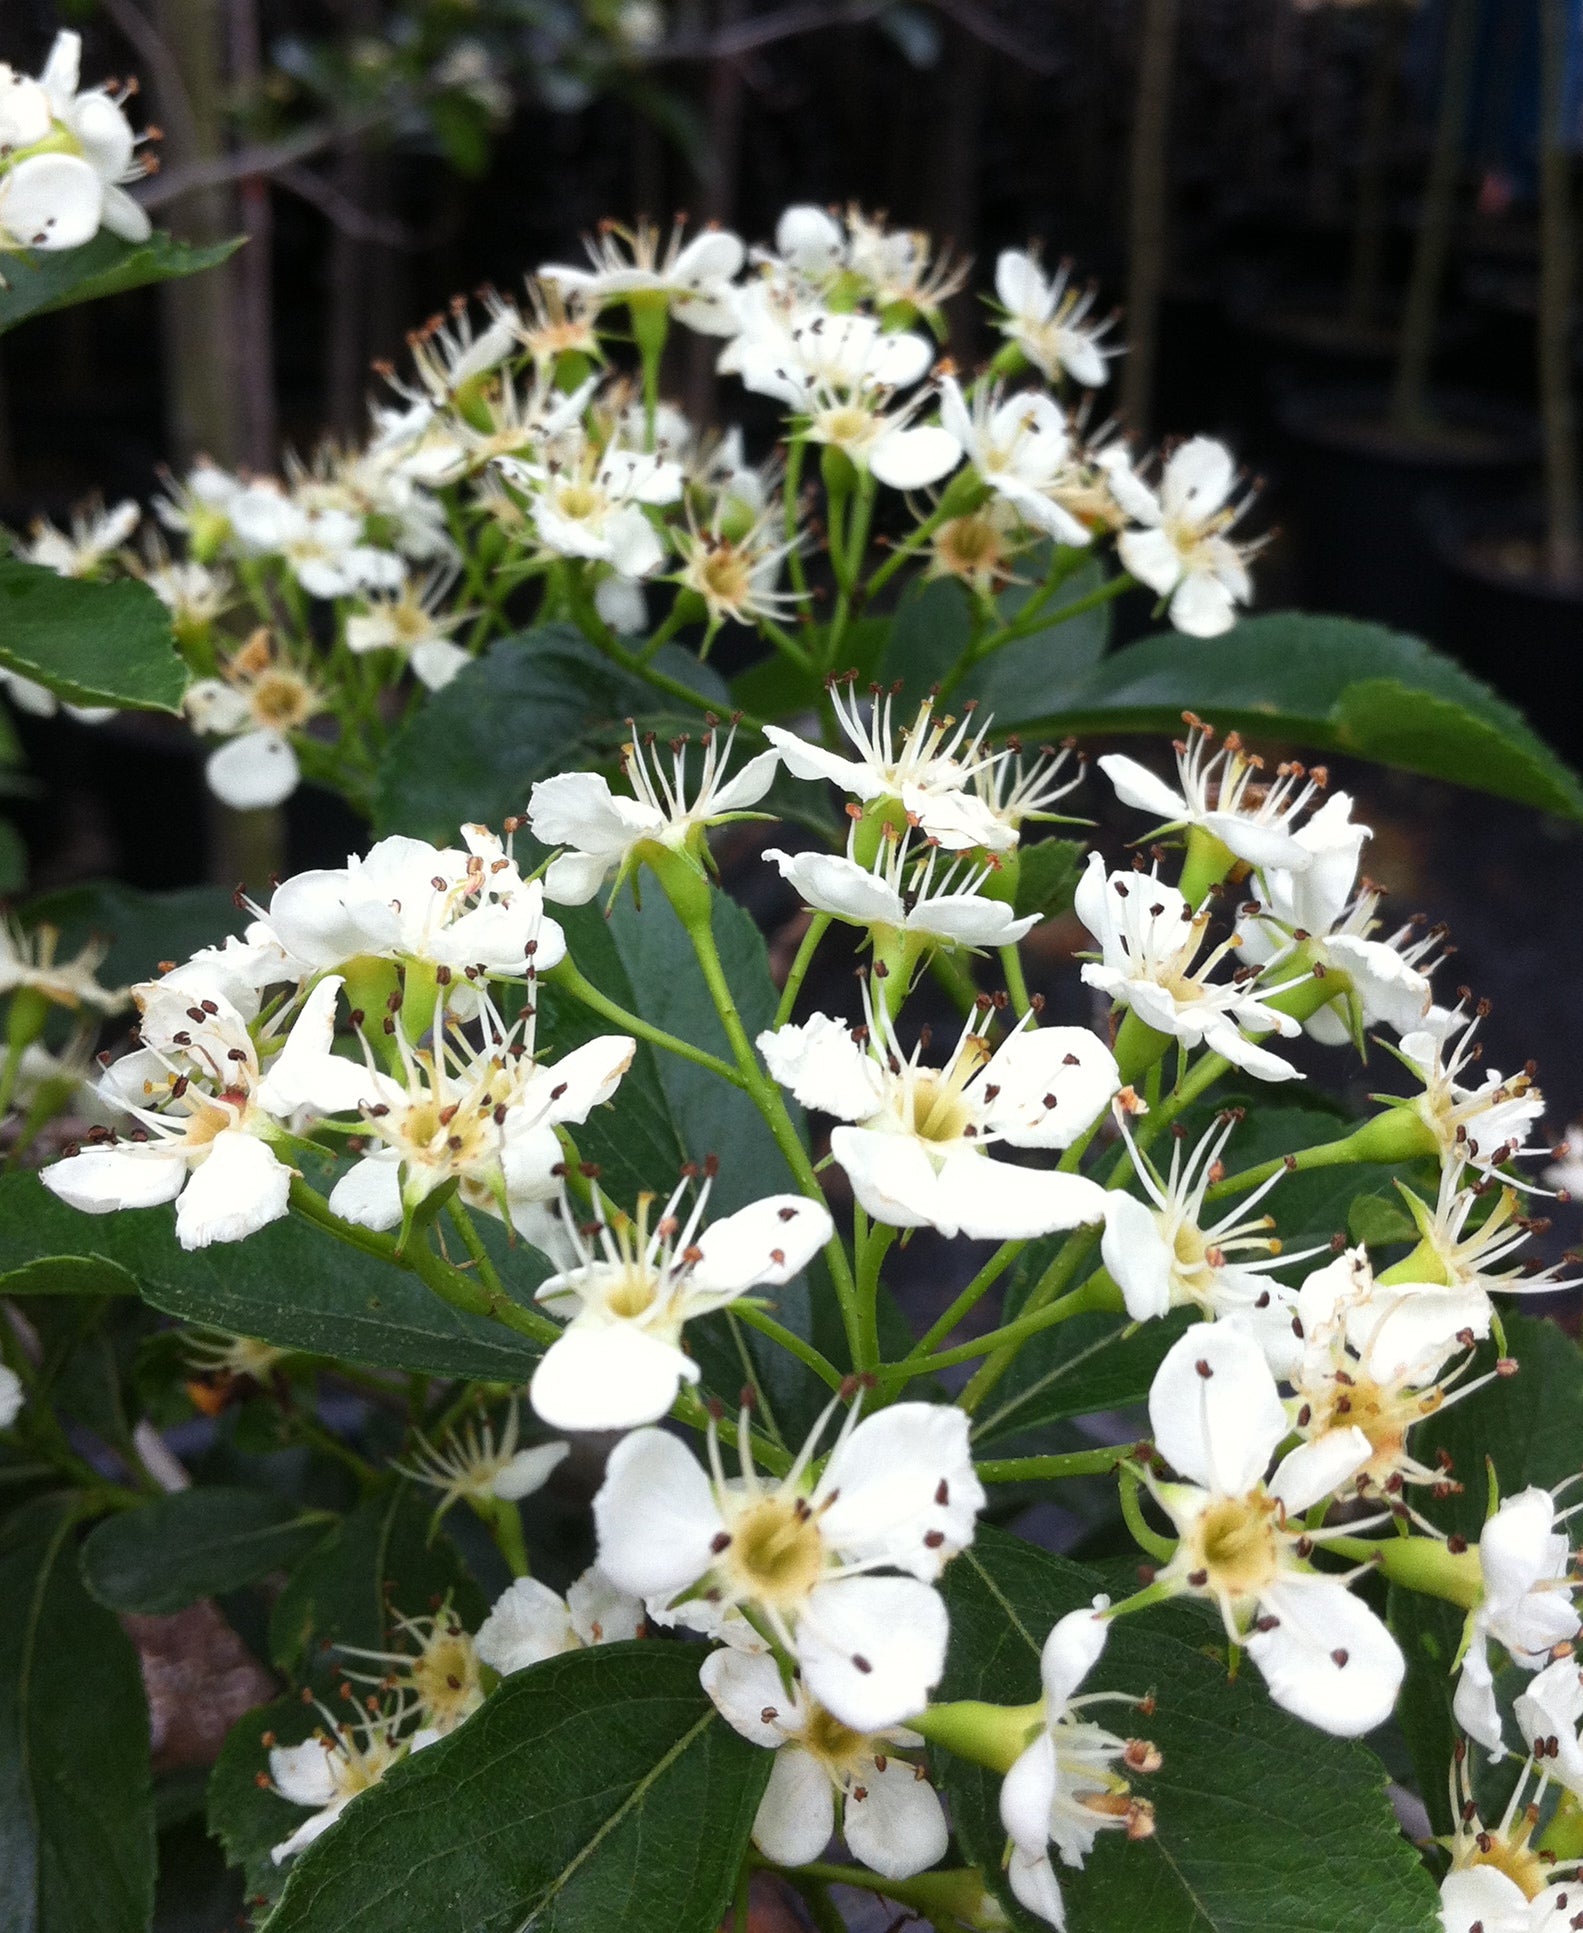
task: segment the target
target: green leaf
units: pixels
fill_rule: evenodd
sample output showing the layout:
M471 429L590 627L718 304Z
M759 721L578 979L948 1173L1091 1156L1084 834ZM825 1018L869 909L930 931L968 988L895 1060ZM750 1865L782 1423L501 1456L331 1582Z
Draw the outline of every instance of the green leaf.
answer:
M1503 1314L1508 1356L1520 1364L1517 1374L1493 1379L1463 1401L1454 1401L1418 1426L1411 1443L1416 1457L1432 1466L1443 1453L1451 1461L1450 1476L1463 1487L1443 1497L1418 1491L1413 1500L1441 1530L1477 1542L1488 1505L1486 1465L1492 1462L1502 1498L1534 1485L1551 1489L1583 1468L1583 1352L1553 1321L1513 1313ZM1423 1796L1438 1830L1449 1830L1448 1771L1457 1732L1449 1709L1455 1681L1449 1669L1461 1639L1462 1611L1399 1588L1390 1594L1391 1621L1408 1662L1404 1726ZM1497 1356L1494 1342L1485 1342L1466 1374L1469 1379L1490 1373Z
M207 1817L210 1834L220 1842L229 1865L243 1867L248 1902L267 1904L277 1898L285 1883L286 1871L271 1860L271 1849L291 1836L309 1815L305 1809L282 1798L268 1782L268 1749L264 1737L285 1747L303 1742L326 1722L317 1706L292 1695L244 1714L230 1729L207 1785Z
M1204 1651L1223 1635L1198 1606L1184 1605L1124 1618L1113 1627L1104 1658L1082 1688L1156 1695L1148 1721L1099 1717L1118 1731L1146 1731L1163 1753L1161 1769L1135 1785L1155 1805L1155 1836L1132 1844L1119 1832L1102 1832L1083 1872L1057 1867L1072 1933L1254 1933L1338 1933L1431 1933L1438 1925L1436 1888L1397 1827L1385 1793L1386 1770L1365 1746L1323 1734L1275 1708L1251 1667L1229 1683L1223 1660ZM1003 1533L981 1528L973 1546L948 1567L942 1587L951 1613L952 1644L941 1697L1023 1704L1040 1696L1039 1649L1057 1618L1090 1602L1105 1580ZM963 1851L999 1887L1003 1834L998 1815L998 1779L981 1769L939 1753ZM1041 1926L1002 1893L1015 1924L1028 1933Z
M540 1354L516 1332L443 1304L411 1273L330 1238L293 1217L274 1223L243 1241L190 1252L178 1247L169 1208L121 1211L101 1217L83 1216L48 1193L34 1173L0 1176L0 1273L57 1257L91 1257L116 1265L134 1277L150 1304L183 1320L359 1364L441 1376L522 1383ZM525 1300L548 1269L536 1252L521 1245L503 1256L512 1293Z
M465 1625L475 1630L488 1609L445 1533L429 1535L436 1494L406 1481L394 1481L361 1501L297 1567L274 1604L270 1624L270 1650L280 1669L296 1675L313 1662L314 1647L343 1644L374 1650L388 1645L390 1614L425 1615L433 1599L449 1597Z
M120 1265L95 1256L58 1255L29 1263L0 1275L0 1296L77 1296L138 1295L138 1282Z
M201 1598L234 1590L295 1562L323 1540L327 1526L322 1514L304 1516L285 1499L239 1488L205 1487L170 1494L137 1509L120 1512L96 1525L82 1545L81 1564L84 1581L94 1597L112 1611L160 1615L178 1610Z
M156 231L145 243L129 243L105 231L78 249L8 255L4 265L5 287L0 288L0 335L30 317L151 284L185 277L222 263L243 244L243 237L201 247L178 241L165 231Z
M1370 623L1292 612L1250 618L1219 639L1193 640L1171 635L1134 644L1088 668L1069 672L1060 664L996 695L996 727L1057 736L1072 732L1176 732L1185 709L1200 712L1217 725L1326 751L1347 753L1503 796L1573 818L1583 817L1583 786L1511 706L1423 641Z
M12 1514L0 1532L0 1924L10 1933L144 1933L153 1905L155 1846L147 1715L137 1657L113 1615L90 1600L77 1574L72 1516L57 1500L41 1499Z
M1127 1316L1093 1312L1080 1314L1024 1341L1011 1368L990 1397L974 1429L975 1450L982 1451L993 1443L1008 1455L1007 1442L1067 1418L1140 1405L1146 1400L1153 1377L1164 1356L1189 1324L1191 1312L1182 1309L1161 1320L1134 1325Z
M73 953L92 938L103 937L112 942L98 976L106 986L120 986L155 977L162 961L181 961L205 946L219 944L243 924L231 893L220 888L196 887L150 893L117 881L99 881L62 889L30 899L22 910L23 923L30 928L47 923L60 929L59 951Z
M392 742L380 772L375 803L375 829L380 835L398 832L442 842L454 841L458 825L474 820L494 824L525 809L533 780L576 763L575 746L596 728L656 709L656 689L605 658L570 625L554 624L499 639L443 689L412 712ZM725 713L732 708L728 690L713 671L679 648L666 647L654 668L686 684Z
M1020 918L1038 912L1048 918L1061 915L1072 908L1087 849L1084 842L1061 838L1048 838L1020 846L1017 857L1018 867L1015 911Z
M268 1923L271 1933L388 1933L392 1925L495 1933L714 1933L725 1910L773 1756L740 1739L719 1717L697 1682L699 1652L691 1646L639 1643L601 1646L557 1657L508 1679L459 1730L402 1763L351 1804L334 1827L296 1861L280 1904Z
M147 585L128 578L106 583L63 578L50 569L14 558L0 558L0 666L45 686L70 703L175 712L187 684L187 671L174 646L168 611Z

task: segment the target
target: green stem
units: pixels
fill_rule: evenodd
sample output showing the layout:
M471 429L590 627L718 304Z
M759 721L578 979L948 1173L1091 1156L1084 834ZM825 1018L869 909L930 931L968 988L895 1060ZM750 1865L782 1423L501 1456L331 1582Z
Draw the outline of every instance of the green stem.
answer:
M1010 995L1015 1013L1019 1019L1029 1012L1031 1003L1018 947L1014 944L1007 944L998 949L1007 990Z
M981 1482L988 1484L1056 1480L1112 1473L1131 1453L1130 1446L1106 1446L1092 1450L1040 1456L982 1461L974 1465Z
M834 1391L842 1388L843 1374L816 1348L752 1303L740 1301L732 1305L732 1311L737 1318L773 1340L793 1355Z
M921 1359L910 1358L880 1373L882 1383L893 1379L908 1380L1003 1350L1015 1352L1026 1339L1085 1311L1119 1303L1119 1294L1102 1271L1066 1296L981 1337Z
M506 1291L470 1213L454 1196L447 1204L446 1210L448 1218L461 1236L477 1272L478 1278L493 1295L505 1297Z
M1023 1320L1053 1304L1089 1256L1098 1238L1098 1229L1085 1227L1074 1232L1066 1241L1028 1297L1024 1309ZM1016 1353L1016 1345L996 1349L970 1380L958 1399L958 1405L971 1415L975 1412L1010 1367Z
M1025 1240L1012 1240L1002 1244L903 1360L909 1364L915 1359L928 1356L962 1321L1027 1246Z
M693 1062L736 1087L745 1087L746 1083L736 1068L717 1056L659 1028L622 1007L590 983L567 956L543 978L548 984L566 992L580 1003L618 1027L666 1051Z
M926 1923L937 1928L992 1928L1006 1925L1004 1913L976 1868L936 1869L905 1880L887 1879L866 1868L818 1862L791 1871L788 1875L819 1921L821 1932L838 1933L846 1924L825 1895L822 1904L830 1906L830 1919L821 1918L821 1908L808 1898L810 1890L822 1894L824 1886L836 1884L859 1888L914 1910Z
M781 994L773 1025L778 1029L789 1021L799 993L820 944L832 921L831 914L814 913L800 943Z
M877 1316L879 1279L883 1262L899 1231L888 1224L877 1224L859 1238L857 1260L857 1298L860 1321L860 1346L854 1357L854 1365L859 1371L870 1372L878 1369L880 1359Z
M806 570L800 546L796 544L803 464L807 445L803 436L794 434L787 443L783 500L783 539L791 547L787 555L787 567L789 578L800 601L799 608L806 612L808 593Z
M494 1541L514 1578L523 1578L531 1573L520 1512L517 1503L503 1499L494 1499L488 1518L489 1527Z
M677 594L666 617L650 639L646 643L640 655L642 663L649 663L675 635L684 621L682 596Z
M1119 1472L1119 1486L1121 1509L1128 1529L1141 1549L1161 1563L1169 1562L1175 1553L1176 1544L1150 1527L1143 1515L1140 1496L1141 1484L1130 1467L1123 1465Z

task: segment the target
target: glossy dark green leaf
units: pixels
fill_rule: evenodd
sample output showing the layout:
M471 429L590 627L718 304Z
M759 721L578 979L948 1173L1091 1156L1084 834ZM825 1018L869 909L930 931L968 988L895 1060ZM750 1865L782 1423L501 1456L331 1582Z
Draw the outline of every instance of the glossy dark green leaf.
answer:
M1201 641L1171 634L1131 645L1095 665L1069 672L1053 653L1044 674L1013 683L996 700L996 726L1057 737L1070 732L1177 732L1185 709L1197 711L1223 729L1238 728L1265 741L1288 741L1320 751L1346 753L1490 792L1573 818L1583 817L1583 786L1516 710L1482 683L1416 638L1350 619L1296 613L1276 613L1243 621L1223 637Z
M79 704L176 711L187 684L187 671L174 646L168 611L147 585L128 578L104 583L65 578L44 567L13 558L0 558L0 666L44 685L65 700Z
M1087 848L1082 841L1062 838L1045 838L1022 844L1017 856L1018 870L1015 909L1019 917L1038 912L1049 919L1071 910Z
M412 713L392 743L380 773L375 805L375 828L450 843L460 824L475 820L497 825L507 816L524 812L533 780L576 763L574 748L596 727L615 724L672 701L604 656L569 625L550 625L500 639ZM728 690L712 670L678 648L668 647L655 659L655 669L683 682L724 713L731 709Z
M116 294L128 289L184 277L220 264L243 244L240 238L202 247L176 240L165 231L157 231L143 243L129 243L104 230L78 249L8 255L4 267L5 287L0 288L0 335L31 316Z
M25 1505L0 1526L0 1925L9 1933L144 1933L153 1904L155 1848L147 1714L136 1653L112 1614L93 1602L78 1578L74 1527L67 1508L48 1498Z
M100 1217L87 1217L59 1202L31 1173L0 1177L0 1273L58 1257L96 1257L130 1273L151 1305L186 1321L364 1365L446 1376L521 1382L530 1374L538 1353L515 1331L450 1308L408 1272L319 1233L293 1217L276 1222L242 1242L183 1252L175 1240L173 1212L167 1208L123 1211ZM512 1293L525 1301L549 1267L534 1251L522 1245L501 1254Z
M108 1608L121 1613L162 1614L176 1611L198 1599L234 1590L296 1562L324 1538L328 1525L322 1514L304 1515L287 1500L255 1491L215 1486L178 1492L104 1519L89 1533L80 1552L83 1578L93 1596Z
M242 1868L247 1899L256 1908L277 1898L286 1880L286 1869L271 1858L272 1848L286 1841L304 1822L309 1812L280 1796L268 1782L269 1747L265 1739L286 1747L303 1742L326 1723L318 1707L292 1694L245 1714L231 1727L207 1785L207 1828L223 1849L228 1864Z
M714 1933L726 1907L772 1756L741 1739L721 1720L697 1683L698 1651L688 1646L637 1643L602 1646L557 1657L509 1679L461 1729L397 1766L297 1860L269 1926L272 1933L389 1933L392 1925L491 1933Z
M1199 1607L1183 1604L1121 1620L1084 1689L1154 1694L1158 1704L1146 1721L1109 1706L1104 1723L1151 1737L1164 1755L1161 1768L1136 1786L1155 1806L1155 1836L1131 1844L1121 1832L1102 1832L1083 1872L1058 1868L1071 1933L1254 1933L1431 1933L1439 1925L1436 1888L1397 1826L1385 1792L1386 1770L1365 1745L1326 1736L1273 1707L1252 1668L1229 1683L1223 1660L1205 1654L1223 1635ZM1021 1704L1039 1696L1039 1652L1057 1618L1091 1601L1105 1580L1003 1533L982 1529L974 1545L948 1567L943 1586L951 1614L952 1642L942 1696ZM999 1886L1004 1837L998 1814L998 1779L943 1753L943 1773L962 1850ZM1042 1925L1003 1895L1016 1925L1027 1933Z
M488 1609L444 1531L430 1535L437 1492L395 1478L359 1503L298 1565L272 1607L269 1644L276 1665L293 1675L312 1668L322 1647L346 1644L374 1650L389 1645L391 1614L413 1617L427 1615L433 1601L448 1598L466 1626L475 1630Z
M0 1296L66 1296L138 1295L138 1281L119 1265L96 1256L57 1255L29 1263L0 1275Z

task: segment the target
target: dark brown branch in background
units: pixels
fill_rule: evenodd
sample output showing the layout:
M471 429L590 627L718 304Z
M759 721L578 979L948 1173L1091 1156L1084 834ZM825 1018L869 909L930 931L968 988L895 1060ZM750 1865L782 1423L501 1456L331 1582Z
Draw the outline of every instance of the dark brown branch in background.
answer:
M269 181L264 174L243 175L238 184L239 213L249 243L236 260L232 274L235 297L238 388L241 406L240 454L251 467L269 470L276 464L279 433L274 364L273 293L273 213ZM258 0L226 0L231 79L234 91L246 100L257 99L263 72Z
M1571 353L1576 260L1576 240L1571 177L1572 155L1564 122L1566 103L1567 0L1539 0L1541 22L1540 157L1540 293L1538 323L1539 386L1544 452L1546 515L1546 566L1557 584L1573 584L1583 577L1583 492L1580 488L1577 408Z
M1170 111L1177 36L1178 0L1143 0L1129 180L1127 338L1128 352L1124 362L1120 414L1129 433L1145 438L1150 431L1168 231Z

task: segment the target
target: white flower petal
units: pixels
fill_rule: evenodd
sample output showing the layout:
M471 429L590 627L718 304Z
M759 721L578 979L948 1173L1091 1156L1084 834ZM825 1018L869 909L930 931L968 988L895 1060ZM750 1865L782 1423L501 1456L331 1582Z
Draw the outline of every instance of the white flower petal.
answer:
M1031 1858L1045 1857L1050 1834L1051 1812L1058 1788L1059 1774L1054 1743L1048 1729L1043 1728L1014 1762L1002 1782L999 1800L1001 1822L1018 1851Z
M1109 1599L1098 1598L1093 1606L1068 1613L1054 1625L1041 1651L1041 1678L1049 1712L1053 1718L1063 1710L1103 1653L1111 1626L1103 1614Z
M844 1023L817 1012L806 1021L759 1034L756 1044L772 1077L806 1107L846 1121L863 1121L875 1113L882 1102L883 1084L877 1066Z
M645 1612L642 1600L619 1590L597 1565L591 1565L574 1580L567 1590L566 1599L575 1631L586 1645L635 1639L644 1629Z
M196 1167L176 1204L176 1234L182 1248L192 1250L217 1242L239 1241L287 1213L291 1172L261 1139L237 1129L227 1129L218 1134L210 1145L206 1159Z
M1247 1640L1247 1650L1265 1678L1275 1702L1320 1729L1339 1736L1356 1737L1373 1729L1389 1717L1406 1668L1401 1652L1380 1619L1337 1580L1318 1577L1279 1583L1260 1595L1261 1620Z
M90 1148L42 1169L41 1178L50 1191L82 1213L101 1214L123 1209L162 1205L176 1199L189 1173L185 1157L158 1144Z
M1104 755L1096 762L1110 781L1120 802L1147 813L1157 825L1168 825L1184 819L1188 813L1187 801L1165 781L1136 761L1123 755Z
M974 1471L965 1412L949 1405L902 1401L865 1418L834 1452L819 1484L820 1497L835 1495L819 1521L828 1544L854 1558L883 1561L928 1582L938 1577L947 1562L972 1541L976 1515L987 1499Z
M711 1294L731 1293L755 1286L785 1284L801 1271L834 1234L833 1220L825 1206L800 1195L777 1195L763 1199L709 1225L697 1239L698 1258L688 1279L691 1289Z
M834 1834L834 1791L828 1774L816 1758L796 1745L788 1745L778 1752L752 1830L753 1841L765 1857L781 1865L794 1867L816 1861Z
M291 1746L273 1746L268 1755L270 1776L281 1797L296 1805L320 1808L330 1805L337 1794L330 1767L331 1752L315 1737Z
M926 1778L919 1778L912 1764L887 1756L883 1771L872 1762L862 1767L846 1793L842 1834L851 1853L866 1866L890 1879L903 1879L932 1867L945 1855L950 1837L939 1796Z
M644 1428L627 1435L613 1450L593 1505L600 1568L621 1589L639 1597L672 1596L702 1576L712 1565L712 1541L723 1526L708 1478L685 1446L658 1429Z
M1268 1492L1283 1504L1290 1519L1301 1515L1321 1500L1332 1496L1370 1461L1375 1449L1367 1435L1356 1427L1327 1430L1322 1436L1298 1446L1284 1458L1268 1482Z
M344 1220L379 1232L399 1226L403 1218L399 1162L394 1150L383 1151L359 1159L336 1183L329 1197L329 1209Z
M943 1209L939 1175L919 1139L912 1135L842 1125L831 1132L831 1155L846 1173L861 1207L872 1217L892 1227L935 1226L954 1236L958 1228L938 1219ZM970 1157L976 1165L981 1157Z
M1243 1496L1259 1482L1289 1425L1273 1376L1253 1339L1223 1324L1197 1324L1178 1340L1161 1362L1150 1390L1149 1411L1157 1448L1181 1475L1223 1496Z
M1009 1862L1007 1876L1013 1895L1026 1910L1043 1919L1063 1933L1067 1923L1058 1881L1048 1854L1030 1858L1015 1850Z
M792 1727L793 1703L781 1680L779 1664L769 1652L743 1652L728 1647L710 1652L699 1669L700 1683L726 1721L747 1740L768 1750L780 1747Z
M240 812L280 805L297 787L301 775L295 752L283 734L272 730L258 730L243 734L214 750L205 767L208 786L223 803Z
M868 1734L902 1722L924 1708L944 1669L949 1624L944 1602L931 1587L914 1579L860 1575L817 1586L797 1630L796 1648L809 1692L845 1725Z
M505 1676L562 1653L579 1648L580 1641L573 1628L566 1601L537 1579L526 1577L516 1579L496 1601L473 1640L480 1661Z
M1108 1192L1101 1252L1103 1263L1120 1289L1129 1315L1135 1322L1163 1317L1170 1309L1174 1254L1163 1235L1153 1210L1143 1202L1118 1190Z
M628 1429L658 1420L668 1411L683 1380L698 1381L699 1369L676 1345L628 1320L574 1325L552 1344L535 1369L528 1394L536 1414L553 1428L577 1431Z
M899 490L918 489L938 481L959 464L962 455L961 446L949 432L939 426L921 425L892 430L883 435L868 452L866 465L877 480Z
M931 1223L946 1234L993 1240L1024 1239L1062 1229L1101 1222L1106 1210L1106 1190L1085 1176L1023 1167L966 1150L949 1152L938 1171ZM857 1134L862 1130L837 1131Z
M789 853L779 849L767 849L761 856L776 867L808 907L857 924L901 927L906 919L906 908L900 893L866 867L839 855L817 852Z
M490 1482L490 1492L497 1499L514 1502L536 1493L546 1485L555 1471L571 1453L571 1446L564 1442L550 1442L518 1450Z

